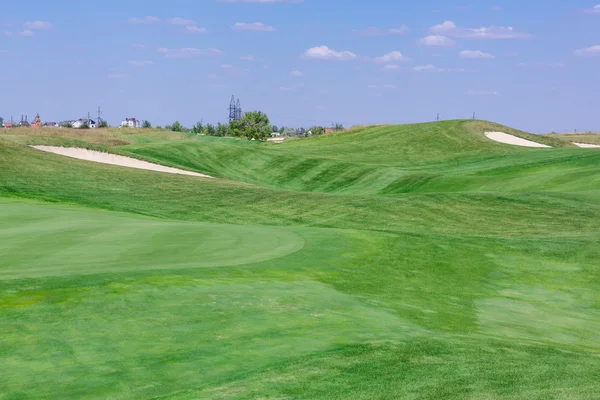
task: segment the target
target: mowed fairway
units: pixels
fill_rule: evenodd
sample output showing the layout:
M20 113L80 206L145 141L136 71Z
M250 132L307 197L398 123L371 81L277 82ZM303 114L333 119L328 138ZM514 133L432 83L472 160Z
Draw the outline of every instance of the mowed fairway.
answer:
M274 145L175 134L159 131L112 131L48 136L33 130L0 135L0 399L597 399L600 389L600 150L572 148L567 141L535 136L484 122L453 121L434 124L377 127ZM208 180L92 163L37 151L26 144L74 145L118 153L218 177ZM484 131L502 131L551 145L554 149L531 149L499 144L485 138Z

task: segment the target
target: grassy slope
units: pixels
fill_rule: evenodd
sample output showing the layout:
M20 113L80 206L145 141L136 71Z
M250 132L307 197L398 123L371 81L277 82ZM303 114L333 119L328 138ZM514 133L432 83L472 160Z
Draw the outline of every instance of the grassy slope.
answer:
M598 277L600 197L594 152L568 150L521 150L486 142L487 150L432 151L422 162L412 155L391 168L412 173L436 172L440 177L427 184L446 185L442 193L421 193L401 187L402 194L372 196L374 190L356 185L344 195L337 186L318 186L320 193L296 193L288 183L264 177L263 187L221 180L209 181L89 163L38 152L13 142L0 140L0 198L0 251L0 310L0 398L300 398L346 399L399 398L504 399L593 398L598 393L600 310ZM393 131L389 126L379 139L382 155L353 153L353 140L343 136L298 141L278 147L233 141L181 139L180 145L159 136L130 146L137 150L151 147L154 157L185 166L198 161L186 149L231 153L231 160L274 157L350 164L355 168L388 168L395 158L384 142ZM552 192L543 189L537 180L553 176ZM232 175L241 165L228 163L220 169ZM528 180L537 191L517 186ZM564 178L565 172L576 171L582 176ZM24 198L52 201L54 205L29 201ZM223 242L231 243L231 251L224 251ZM257 176L266 172L255 164Z

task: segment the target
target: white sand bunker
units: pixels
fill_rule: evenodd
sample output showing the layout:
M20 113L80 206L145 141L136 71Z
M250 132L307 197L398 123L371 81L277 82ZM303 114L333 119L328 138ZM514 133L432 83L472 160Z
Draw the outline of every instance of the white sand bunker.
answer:
M500 132L486 132L485 134L489 139L505 144L527 147L548 148L552 147L544 144L543 144L520 138L515 136Z
M80 148L72 148L38 145L33 147L40 150L69 157L89 161L120 166L168 173L194 176L208 178L212 177L202 174L159 165L136 159L119 155Z
M573 144L581 148L600 148L600 145L588 144L583 143L579 143L573 142Z

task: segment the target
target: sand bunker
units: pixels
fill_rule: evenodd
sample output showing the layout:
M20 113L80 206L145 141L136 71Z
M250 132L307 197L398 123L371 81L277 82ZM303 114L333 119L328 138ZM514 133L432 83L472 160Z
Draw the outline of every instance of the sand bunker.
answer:
M544 144L543 144L520 138L515 136L500 132L486 132L485 134L489 139L505 144L527 147L548 148L552 147Z
M588 144L583 143L579 143L573 142L573 144L581 148L600 148L600 145Z
M194 176L208 178L212 177L202 174L159 165L136 159L119 155L80 148L69 148L63 147L38 145L33 147L40 150L69 157L89 161L120 166L168 173Z

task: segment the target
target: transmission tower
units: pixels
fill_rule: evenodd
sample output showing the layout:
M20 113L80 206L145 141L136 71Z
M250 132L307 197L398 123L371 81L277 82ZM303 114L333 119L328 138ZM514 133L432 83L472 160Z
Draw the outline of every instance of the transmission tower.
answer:
M236 104L236 120L241 120L242 116L242 111L239 98L238 97Z
M235 121L237 118L237 113L235 97L232 95L229 108L229 122Z

